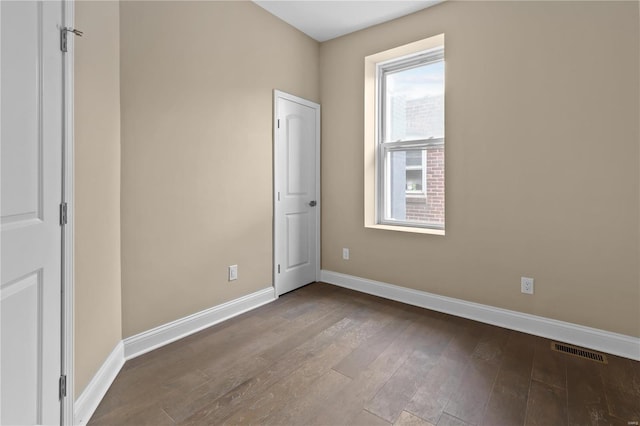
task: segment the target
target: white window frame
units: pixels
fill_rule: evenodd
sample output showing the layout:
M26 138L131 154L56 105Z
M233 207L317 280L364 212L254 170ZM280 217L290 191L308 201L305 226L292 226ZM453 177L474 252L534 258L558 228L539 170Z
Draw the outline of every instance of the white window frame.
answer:
M425 154L427 149L444 146L444 138L434 139L391 141L383 142L382 137L385 133L381 97L384 92L384 78L381 78L384 73L402 70L428 63L434 63L444 60L444 33L423 40L366 57L365 62L365 227L409 232L444 235L444 224L421 223L414 221L400 221L384 219L386 206L384 200L387 194L382 193L388 189L388 179L384 174L386 153L393 150L424 149ZM423 190L412 194L408 191L407 196L427 196L426 185L423 183ZM423 159L423 180L426 180L426 159Z

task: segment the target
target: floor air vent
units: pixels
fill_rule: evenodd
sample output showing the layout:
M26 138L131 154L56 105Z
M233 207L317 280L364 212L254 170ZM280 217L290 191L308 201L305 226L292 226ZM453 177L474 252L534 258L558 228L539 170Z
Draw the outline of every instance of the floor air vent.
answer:
M598 362L604 364L608 363L606 355L602 354L589 350L585 349L562 343L555 342L551 342L551 349L555 351L564 353Z

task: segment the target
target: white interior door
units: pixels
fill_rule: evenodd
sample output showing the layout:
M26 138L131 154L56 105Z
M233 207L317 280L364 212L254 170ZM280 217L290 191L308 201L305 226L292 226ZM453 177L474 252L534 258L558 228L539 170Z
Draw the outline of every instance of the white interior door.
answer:
M319 174L320 144L320 105L279 91L275 91L274 156L274 257L275 265L274 278L276 293L280 295L319 279L319 259L320 197Z
M1 267L0 301L1 341L1 388L0 422L4 425L41 424L60 424L59 380L61 369L61 233L59 210L62 194L63 91L62 78L62 56L59 33L63 15L63 4L58 1L0 1L1 31L1 125L0 145L1 167Z

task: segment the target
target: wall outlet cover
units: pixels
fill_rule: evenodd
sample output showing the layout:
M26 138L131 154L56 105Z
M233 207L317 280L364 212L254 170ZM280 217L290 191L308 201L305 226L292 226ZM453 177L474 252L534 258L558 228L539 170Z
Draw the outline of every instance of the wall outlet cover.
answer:
M232 265L228 267L228 280L230 281L237 280L238 278L238 266L236 265Z
M521 292L527 294L534 294L534 279L529 277L521 277Z

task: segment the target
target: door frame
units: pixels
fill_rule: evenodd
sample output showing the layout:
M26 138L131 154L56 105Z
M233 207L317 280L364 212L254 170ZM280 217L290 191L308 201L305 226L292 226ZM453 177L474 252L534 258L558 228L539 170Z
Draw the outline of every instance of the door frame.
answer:
M75 219L74 184L74 36L69 36L67 40L67 52L63 53L63 136L62 145L63 149L62 168L62 202L67 202L67 223L62 228L62 250L61 285L63 292L61 299L61 310L62 314L61 323L61 374L66 376L66 396L61 401L61 425L75 425L75 395L74 380L75 376L74 359L74 227ZM68 28L75 28L75 0L63 0L63 27Z
M278 248L285 242L282 241L283 230L279 229L277 217L281 213L277 197L277 190L276 186L282 169L276 149L278 122L279 117L278 100L282 99L298 103L309 107L315 110L316 129L315 140L315 157L316 174L315 172L316 185L315 192L317 203L317 211L315 224L316 250L315 262L316 264L315 279L317 282L320 278L321 220L321 184L320 180L321 152L320 148L321 138L321 122L320 105L316 103L280 90L274 89L273 94L273 142L272 146L273 152L273 242L273 278L274 298L278 298L279 275L277 271L278 259Z

